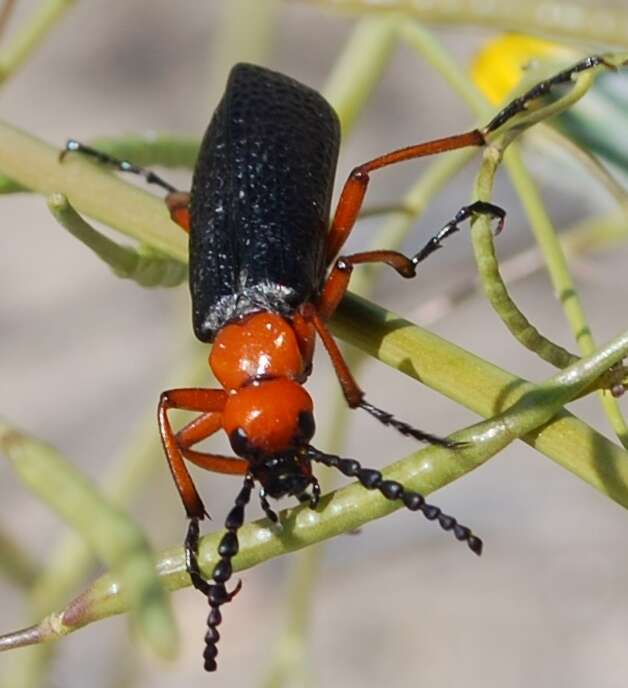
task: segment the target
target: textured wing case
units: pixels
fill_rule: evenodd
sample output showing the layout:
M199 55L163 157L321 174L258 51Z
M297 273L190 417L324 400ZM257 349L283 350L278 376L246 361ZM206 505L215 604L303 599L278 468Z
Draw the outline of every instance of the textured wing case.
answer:
M232 69L223 98L214 115L202 143L192 185L190 244L190 280L195 334L203 341L211 341L218 329L228 321L255 310L265 309L289 315L297 305L312 298L319 291L324 275L324 248L340 135L337 116L326 101L315 91L283 75L253 65L239 64Z

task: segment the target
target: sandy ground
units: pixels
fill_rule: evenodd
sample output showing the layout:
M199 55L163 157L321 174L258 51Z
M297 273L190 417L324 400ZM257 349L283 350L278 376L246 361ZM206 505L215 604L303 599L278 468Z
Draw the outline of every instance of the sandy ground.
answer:
M400 513L366 527L359 536L338 538L324 550L314 606L311 648L312 679L326 686L524 686L625 687L628 662L625 645L628 632L626 514L620 507L522 444L515 444L478 471L437 494L434 501L473 526L486 542L481 561L413 514ZM112 277L108 269L53 222L42 197L25 195L2 198L3 249L0 255L0 359L3 415L59 448L86 474L98 480L167 384L187 385L170 373L191 346L187 290L145 290ZM207 82L222 1L178 4L160 0L119 3L95 0L77 5L34 58L0 93L2 117L60 147L69 135L80 139L153 129L201 135L208 119L213 87ZM68 637L59 648L49 685L68 688L109 686L128 661L140 687L258 685L281 625L289 558L246 572L244 591L225 616L219 676L209 679L199 668L205 608L192 591L179 592L173 600L186 646L176 663L164 666L133 644L123 617L96 624ZM473 119L415 56L400 48L342 156L339 178L357 163L391 148L469 127ZM282 10L269 65L321 87L352 22L295 5ZM552 371L513 341L480 295L433 327L439 334L516 373L540 381ZM474 421L474 415L374 362L359 377L375 403L442 434ZM431 261L414 284L385 276L377 300L412 318L424 302L475 274L469 241L463 235ZM625 322L617 308L628 256L626 247L579 261L576 275L593 329L601 342L616 334ZM4 529L21 540L44 563L66 528L20 486L5 463L0 463L0 515ZM553 162L530 157L557 225L562 226L611 206L575 169L566 175ZM132 510L158 549L179 543L185 520L164 463L158 455L153 477ZM350 421L346 454L379 467L409 452L414 445L357 414ZM535 276L513 287L514 298L546 335L572 347L565 321L545 276ZM447 195L438 198L407 241L409 251L467 200L472 176L462 174ZM494 199L511 211L507 229L498 242L502 260L531 243L530 233L508 184L501 178ZM372 203L398 199L421 165L383 172L372 185ZM329 364L321 358L311 385L322 425L337 396ZM237 489L229 479L199 475L199 484L215 515L223 514ZM0 582L0 631L26 624L24 605L15 589ZM441 37L463 58L479 40L474 34L446 32ZM608 434L595 398L574 405L575 412ZM365 246L377 224L357 230L353 246ZM36 4L23 1L16 23ZM173 177L184 187L190 175L181 172ZM12 662L7 655L0 657L0 672Z

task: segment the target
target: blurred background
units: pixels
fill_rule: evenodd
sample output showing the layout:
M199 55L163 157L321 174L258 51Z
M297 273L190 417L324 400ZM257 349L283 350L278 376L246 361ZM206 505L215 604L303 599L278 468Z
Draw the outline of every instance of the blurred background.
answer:
M401 511L319 548L305 673L284 685L371 686L532 685L624 687L628 670L627 519L621 507L519 441L473 473L435 494L432 501L482 535L486 551L480 560L417 515ZM164 388L188 386L207 352L193 342L187 289L144 289L119 278L53 220L41 195L21 194L2 197L3 248L0 254L0 369L3 416L57 448L97 483L153 416L159 394ZM156 130L202 136L232 61L252 58L322 90L359 17L335 13L317 3L137 0L121 3L93 0L76 4L53 29L43 45L0 92L2 118L60 148L69 136L82 140ZM292 555L243 572L244 592L225 610L218 675L203 674L201 660L206 609L195 590L179 591L172 599L184 643L176 662L162 663L136 642L123 615L93 624L59 642L43 685L70 688L205 686L264 686L285 619ZM373 299L517 375L540 382L554 370L520 346L504 328L480 292L444 312L433 306L438 295L472 290L476 270L467 232L461 232L409 283L383 273ZM341 150L336 192L352 166L391 149L470 128L476 120L429 65L407 46L400 43ZM374 403L429 431L443 435L478 419L456 404L373 360L359 369L359 381ZM572 266L592 330L601 344L624 327L627 244L577 257ZM589 216L611 212L615 202L575 164L532 147L526 156L557 228L565 228ZM0 463L0 517L3 532L19 540L43 568L68 530L16 480L6 461ZM153 444L154 465L130 508L157 551L180 544L187 523L158 444ZM358 413L346 415L344 454L379 468L411 452L416 446ZM569 348L576 348L544 271L532 271L511 287L514 300L544 334ZM468 201L477 163L473 163L432 201L403 244L410 253ZM504 173L500 173L493 200L508 210L507 227L496 243L500 260L507 261L533 245L529 227ZM320 442L328 441L330 418L339 406L339 390L326 356L318 356L309 387L315 399ZM368 205L395 204L428 163L414 162L376 173L369 188ZM493 31L449 26L434 29L436 36L465 68ZM239 488L236 480L195 471L198 487L218 525ZM32 622L21 591L8 580L0 580L0 634ZM613 437L595 395L571 406L582 419ZM0 655L0 680L15 688L27 650ZM383 219L364 220L351 238L352 249L369 246ZM4 39L29 18L39 2L19 0ZM179 170L163 174L182 188L189 188L191 173ZM90 570L71 598L100 571ZM255 502L248 517L260 515Z

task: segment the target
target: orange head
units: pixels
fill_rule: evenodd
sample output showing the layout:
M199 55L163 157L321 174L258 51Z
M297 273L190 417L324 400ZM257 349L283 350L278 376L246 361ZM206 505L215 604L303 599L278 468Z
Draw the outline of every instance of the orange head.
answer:
M302 386L295 381L285 378L276 378L252 383L230 395L227 400L222 417L223 427L227 434L236 453L254 462L257 457L265 457L290 452L306 445L314 434L313 406L312 399Z

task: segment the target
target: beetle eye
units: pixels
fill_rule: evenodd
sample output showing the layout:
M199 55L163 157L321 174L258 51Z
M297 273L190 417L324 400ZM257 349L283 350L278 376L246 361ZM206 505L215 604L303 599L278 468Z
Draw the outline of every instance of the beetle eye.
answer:
M299 413L298 420L298 439L307 442L313 437L315 430L315 423L313 415L310 411L303 411Z
M230 434L229 438L233 451L239 456L245 457L251 454L252 450L252 446L244 429L239 426L235 431Z

